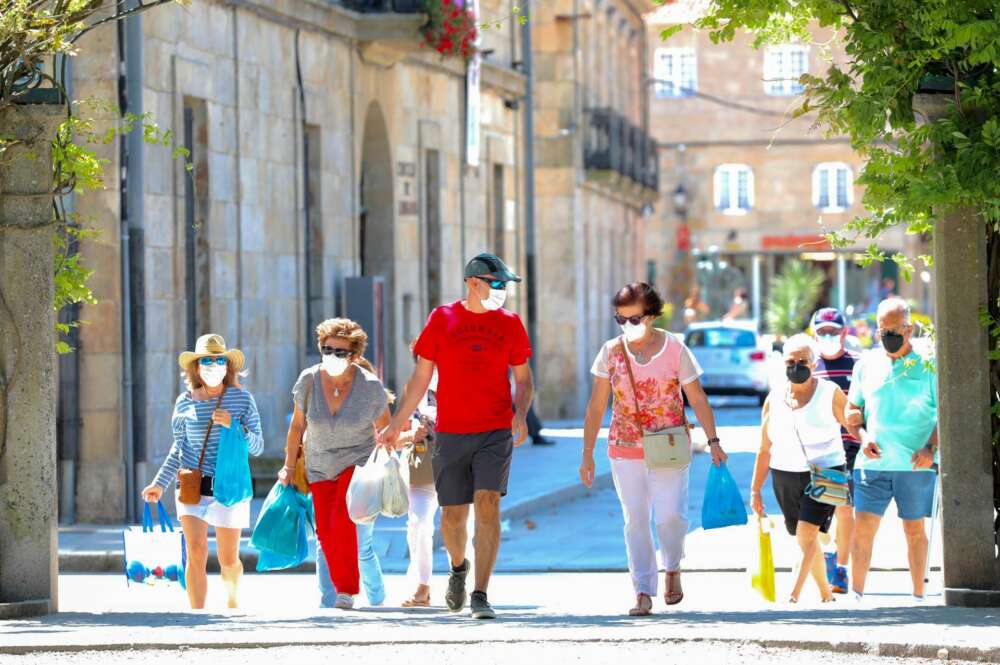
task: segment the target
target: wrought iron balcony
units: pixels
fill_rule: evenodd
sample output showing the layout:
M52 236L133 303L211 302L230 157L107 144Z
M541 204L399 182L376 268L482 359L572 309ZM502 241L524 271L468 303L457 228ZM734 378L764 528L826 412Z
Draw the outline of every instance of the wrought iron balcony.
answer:
M403 13L419 13L424 11L424 0L341 0L341 4L347 9L361 13L384 13L388 12Z
M595 179L618 182L622 184L633 183L647 189L657 190L658 186L658 159L655 142L642 128L633 125L615 111L608 108L587 109L584 138L584 167Z

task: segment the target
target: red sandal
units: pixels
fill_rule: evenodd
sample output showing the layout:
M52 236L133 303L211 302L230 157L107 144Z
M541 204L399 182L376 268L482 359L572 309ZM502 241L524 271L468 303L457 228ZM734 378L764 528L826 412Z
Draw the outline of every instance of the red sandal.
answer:
M667 571L665 581L666 591L664 597L665 602L668 606L678 604L684 599L684 594L680 584L680 571Z

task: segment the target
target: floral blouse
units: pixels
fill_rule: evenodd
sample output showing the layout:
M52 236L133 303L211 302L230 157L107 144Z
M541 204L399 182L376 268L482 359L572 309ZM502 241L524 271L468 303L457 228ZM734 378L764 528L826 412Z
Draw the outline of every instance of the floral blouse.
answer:
M699 378L702 370L688 348L669 332L664 331L667 337L662 348L647 364L639 364L630 349L627 354L635 380L642 426L648 431L656 431L681 425L684 421L684 406L681 388ZM626 357L622 350L620 336L604 343L591 369L593 375L610 380L614 399L609 441L609 457L625 459L643 459L642 434L636 419L636 402L626 365Z

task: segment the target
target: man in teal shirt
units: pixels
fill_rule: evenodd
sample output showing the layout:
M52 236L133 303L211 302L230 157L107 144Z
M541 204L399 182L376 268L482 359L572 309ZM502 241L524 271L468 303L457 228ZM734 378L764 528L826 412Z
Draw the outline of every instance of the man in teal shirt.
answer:
M874 539L889 502L894 499L906 536L914 597L921 602L924 597L924 582L928 545L924 521L932 512L936 475L934 468L937 452L937 379L933 359L914 350L911 341L913 331L908 304L900 298L889 298L880 304L878 310L878 337L883 348L867 353L855 366L848 398L847 419L852 426L865 425L859 429L863 456L857 463L854 473L856 520L852 561L852 587L855 598L861 599L870 564Z

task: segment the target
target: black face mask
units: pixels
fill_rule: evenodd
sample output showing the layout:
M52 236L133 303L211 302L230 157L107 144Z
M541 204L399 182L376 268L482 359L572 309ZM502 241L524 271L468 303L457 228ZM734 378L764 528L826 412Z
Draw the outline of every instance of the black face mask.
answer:
M809 366L801 363L797 363L792 365L786 366L786 376L791 383L796 384L802 384L807 382L811 376L811 370Z
M894 332L886 331L881 333L881 342L884 349L890 354L895 354L901 350L904 345L905 341L904 335Z

